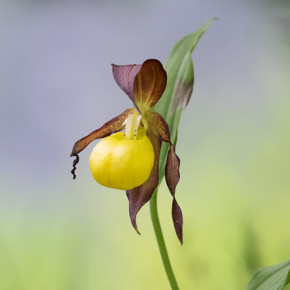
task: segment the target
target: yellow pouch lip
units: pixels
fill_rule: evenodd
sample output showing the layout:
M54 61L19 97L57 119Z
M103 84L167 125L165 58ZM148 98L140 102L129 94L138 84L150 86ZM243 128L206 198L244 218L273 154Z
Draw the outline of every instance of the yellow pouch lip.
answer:
M138 186L146 182L150 175L154 165L155 153L150 139L146 135L146 130L143 128L138 131L137 139L127 139L123 132L117 132L105 138L98 143L93 150L89 161L90 169L95 180L102 185L108 187L123 190L129 190ZM120 175L115 173L119 171L115 168L120 168ZM136 170L132 170L132 168L136 168ZM122 169L122 164L124 165Z

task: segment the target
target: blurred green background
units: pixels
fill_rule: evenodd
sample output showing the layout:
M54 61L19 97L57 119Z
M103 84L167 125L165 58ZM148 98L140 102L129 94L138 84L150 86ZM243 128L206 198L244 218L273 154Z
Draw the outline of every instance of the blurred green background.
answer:
M257 269L287 260L290 256L289 206L290 202L290 36L290 1L231 1L227 0L165 1L50 1L4 1L0 2L0 195L0 290L64 290L123 289L168 289L169 285L163 269L151 223L148 204L138 214L138 225L142 235L137 235L130 224L127 199L124 192L104 188L95 183L89 172L88 159L93 145L81 154L75 181L70 174L72 160L69 156L73 143L131 105L130 101L114 82L110 64L142 63L146 58L157 58L165 62L174 43L187 34L197 29L212 16L219 17L219 21L214 22L201 40L193 55L195 67L195 85L192 99L181 120L177 152L181 159L181 179L177 189L177 198L184 215L184 246L180 246L175 234L171 218L171 197L165 185L161 186L158 200L161 221L171 260L181 289L201 289L234 290L245 289L250 278Z

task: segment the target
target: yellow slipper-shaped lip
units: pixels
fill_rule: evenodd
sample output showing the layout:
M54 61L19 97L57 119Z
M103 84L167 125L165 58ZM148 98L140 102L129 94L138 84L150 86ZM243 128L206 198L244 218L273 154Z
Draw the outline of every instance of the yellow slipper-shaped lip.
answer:
M136 139L127 139L121 131L103 139L94 147L89 160L89 164L91 172L95 180L102 185L112 188L123 190L128 190L136 187L144 183L149 177L154 164L154 151L150 140L146 135L143 129L138 135Z

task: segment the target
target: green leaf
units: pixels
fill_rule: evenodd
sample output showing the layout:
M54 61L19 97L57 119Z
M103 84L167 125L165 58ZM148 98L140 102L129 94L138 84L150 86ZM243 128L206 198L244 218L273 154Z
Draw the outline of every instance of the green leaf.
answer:
M183 222L182 212L175 198L175 189L179 180L179 167L180 161L175 152L174 146L176 145L178 132L178 126L180 119L182 113L190 99L193 88L194 76L193 63L191 55L199 40L214 19L211 19L198 30L186 36L176 43L172 50L168 60L164 67L167 74L167 85L164 93L158 102L153 108L156 112L160 114L168 125L170 133L170 145L171 150L169 152L169 143L162 144L159 163L159 184L162 180L166 171L166 181L169 189L173 197L172 210L172 216L176 233L181 244L183 243L183 236L182 232ZM151 210L153 203L157 203L155 197L151 203Z
M286 285L290 283L290 259L280 264L279 264L262 269L255 273L250 282L247 288L247 290L282 290Z
M215 18L213 18L203 25L200 29L186 36L176 43L172 50L168 60L164 67L167 73L167 86L165 91L159 102L155 105L154 110L161 114L168 124L170 131L171 142L176 145L178 133L178 126L182 112L183 112L190 99L193 88L194 78L193 62L191 54L202 36ZM169 147L170 146L163 144L160 157L159 178L160 182L164 175L164 171L166 158Z

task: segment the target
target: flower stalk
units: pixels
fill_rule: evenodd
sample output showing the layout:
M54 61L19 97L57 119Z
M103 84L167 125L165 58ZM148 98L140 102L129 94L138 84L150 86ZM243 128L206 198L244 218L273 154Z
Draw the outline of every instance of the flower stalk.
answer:
M179 289L172 267L169 258L165 242L162 231L161 226L159 219L157 205L157 196L158 190L156 190L151 198L150 203L150 210L151 218L155 234L159 249L164 268L172 290L177 290Z

